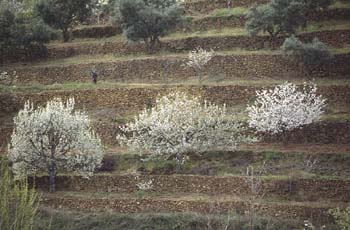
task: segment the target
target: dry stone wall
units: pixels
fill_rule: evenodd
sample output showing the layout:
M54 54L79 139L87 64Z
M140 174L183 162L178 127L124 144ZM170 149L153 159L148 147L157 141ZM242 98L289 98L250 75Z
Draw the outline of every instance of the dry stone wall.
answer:
M170 57L168 58L151 58L127 60L114 62L102 62L82 64L74 64L66 66L27 66L19 68L4 68L10 73L16 71L16 79L17 83L28 83L35 82L43 84L49 84L71 82L91 82L90 73L91 69L97 68L99 80L121 82L143 82L147 83L154 82L177 82L195 78L196 74L192 68L183 66L186 60L183 56L179 58ZM349 55L335 55L335 58L328 64L320 66L310 67L305 66L301 63L288 61L280 55L269 55L244 54L240 55L219 55L215 56L205 69L205 73L209 81L216 81L242 79L287 79L331 77L348 76L350 72L350 60Z
M73 38L98 38L115 36L117 34L121 34L122 32L122 28L119 26L114 26L110 25L108 26L90 26L78 29L73 30L72 34L73 36Z
M242 15L220 16L194 17L190 17L186 20L179 24L175 30L183 32L200 31L204 31L214 29L218 29L240 27L244 27L246 20L245 16L243 13ZM118 34L122 34L122 29L120 25L118 26L107 25L103 26L91 26L77 29L73 31L73 38L94 38L109 37L114 36ZM323 20L346 20L350 19L350 9L341 8L339 9L332 9L323 11L315 15L310 16L310 20L320 21Z
M110 119L99 116L95 116L97 132L101 135L104 143L109 144L116 144L115 136L119 131L118 126L126 121L118 122L114 119L118 116L124 117L125 115L136 114L143 109L149 104L153 104L155 100L159 95L163 95L174 90L179 90L187 92L191 94L202 95L202 98L220 105L225 103L229 106L241 105L249 102L253 97L256 90L262 87L250 86L228 85L230 86L208 86L198 87L194 86L186 87L181 86L175 87L133 88L100 89L86 90L62 91L51 91L33 94L20 93L14 94L4 94L0 95L0 121L9 120L23 107L24 102L28 100L32 101L37 105L46 103L46 101L56 97L60 97L66 99L70 97L74 97L77 104L77 108L84 108L91 112L109 109L113 112ZM288 138L291 143L321 143L346 144L350 143L350 122L322 122L309 125L301 130L297 130L290 132ZM328 86L320 86L319 92L325 96L330 104L340 104L347 107L350 103L350 86L346 85L333 85ZM0 145L6 146L11 130L11 124L7 126L2 126L0 137ZM280 141L277 136L266 136L264 142L273 142Z
M208 201L204 200L176 200L169 198L162 199L150 198L125 198L121 199L109 198L94 198L84 199L76 197L62 197L46 196L42 200L43 205L57 209L66 208L71 210L75 210L87 212L106 212L129 213L164 213L175 212L184 213L188 212L192 213L213 214L213 209L216 215L217 213L224 214L231 213L234 211L242 215L249 211L249 203L240 200L220 201L221 199ZM297 203L292 205L280 203L254 203L254 209L258 214L275 218L291 219L295 220L296 219L301 221L307 219L320 224L330 223L332 219L328 213L329 209L334 208L338 205L344 207L344 205L337 204L316 206L308 205Z
M97 175L88 180L77 176L58 176L56 183L56 190L61 191L92 192L109 193L133 193L138 191L136 184L142 181L146 181L153 180L153 191L159 193L197 193L209 195L221 195L244 196L250 193L249 187L243 177L225 177L189 176L185 175L161 176L153 175L141 176L136 181L134 175L119 175L107 176ZM261 194L266 193L266 196L273 197L277 196L286 199L292 199L295 201L325 200L337 202L350 202L350 180L302 179L292 180L273 180L264 182ZM43 176L35 178L36 187L42 190L48 190L48 177ZM317 193L317 197L311 198Z
M255 96L255 91L264 88L260 86L228 85L221 86L185 86L161 87L161 86L133 88L95 89L87 90L47 91L39 93L27 93L5 94L0 94L0 115L5 116L6 114L15 113L22 108L24 103L28 100L32 101L36 105L44 105L46 101L55 97L59 97L66 99L70 97L74 97L78 108L94 109L99 108L114 108L124 115L126 111L139 111L146 107L147 103L154 103L156 98L160 95L163 95L175 90L187 92L190 94L202 96L203 100L210 101L217 104L225 104L228 106L233 106L248 103ZM350 85L331 85L325 86L321 85L318 92L327 98L328 103L339 104L347 106L350 102Z
M217 51L228 50L237 48L246 49L260 49L269 47L269 36L264 36L250 37L246 35L241 35L239 36L221 36L199 37L192 37L176 39L164 39L159 49L171 52L182 52L192 50L199 46L206 49L213 49ZM49 45L45 58L53 59L70 57L78 55L114 54L119 55L135 54L144 53L146 50L143 43L139 43L129 44L124 41L115 41L111 42L97 42L75 43L71 43L55 45ZM323 42L332 47L342 47L345 45L350 44L350 30L335 30L331 31L324 31L302 34L298 37L303 41L311 41L314 37L318 37ZM24 55L22 51L18 53L15 53L13 57L2 57L2 59L10 62L16 60L22 60L24 56L31 56L31 60L36 59L35 52L28 55ZM276 42L277 46L281 46L285 38L286 37L279 37Z
M251 37L244 35L240 36L196 37L184 38L172 40L163 40L161 47L162 50L173 52L181 52L191 50L199 46L206 49L223 50L227 50L236 48L249 49L259 49L268 47L269 36L263 36ZM122 42L104 42L106 43L67 44L63 46L48 47L48 58L57 58L68 57L78 55L110 54L111 53L123 55L144 52L145 50L143 43L129 44ZM333 31L325 31L302 34L299 36L302 41L311 41L314 37L318 37L323 42L332 47L341 47L350 43L350 30L337 30ZM282 45L285 38L283 37L279 37L276 42L277 46Z
M228 6L228 0L198 0L194 1L191 1L185 2L184 7L185 8L187 12L192 12L192 11L204 13L207 13L216 9L225 8L229 7ZM269 2L269 0L230 0L231 4L230 7L248 6L252 6L255 4L265 4Z
M214 17L214 16L210 17L194 18L190 21L185 22L180 25L177 29L179 31L204 31L214 29L220 29L238 27L244 27L246 22L245 15L231 15L233 16ZM326 10L321 12L316 15L311 15L309 19L318 22L324 20L350 20L350 9L332 9L330 10Z

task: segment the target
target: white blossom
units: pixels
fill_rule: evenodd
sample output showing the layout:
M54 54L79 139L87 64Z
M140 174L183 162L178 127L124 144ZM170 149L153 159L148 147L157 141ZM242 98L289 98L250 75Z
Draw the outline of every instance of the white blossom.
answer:
M54 165L58 170L69 171L75 171L85 177L91 176L96 168L100 166L103 156L103 151L101 141L97 135L92 131L90 121L85 112L74 111L74 107L75 103L73 97L64 104L61 99L57 99L47 102L46 106L35 109L32 103L26 102L23 108L14 119L15 128L11 137L8 154L10 161L13 162L13 172L18 175L22 175L31 174L37 171L48 171L49 167Z
M289 82L286 82L277 86L273 89L258 91L255 93L257 98L253 105L248 106L247 110L249 115L249 126L260 132L265 132L275 134L295 129L318 120L323 113L326 105L326 101L322 95L316 95L317 87L315 83L307 84L305 82L301 91L296 85Z
M212 59L214 52L213 50L209 51L207 51L203 49L200 47L197 48L189 52L188 60L185 64L189 67L193 68L196 72L199 78L199 81L203 80L202 79L202 73L204 69L204 68L209 62Z
M153 179L151 179L151 180L143 182L137 183L136 186L137 186L139 190L145 191L152 190L154 186L153 185Z
M110 5L110 1L108 0L97 0L94 8L92 8L92 12L95 17L96 15L97 20L97 24L100 24L100 18L104 11L104 9L109 3ZM86 6L89 7L89 5Z
M134 121L119 128L123 131L122 135L117 136L117 140L123 145L129 146L132 150L148 154L151 156L174 155L178 161L182 161L181 155L190 151L202 152L215 149L236 150L238 146L241 142L250 142L254 139L242 134L242 126L239 122L235 122L233 117L228 114L225 105L221 107L206 102L202 103L199 97L191 97L182 92L174 92L157 99L155 107L148 110L146 109L137 116Z

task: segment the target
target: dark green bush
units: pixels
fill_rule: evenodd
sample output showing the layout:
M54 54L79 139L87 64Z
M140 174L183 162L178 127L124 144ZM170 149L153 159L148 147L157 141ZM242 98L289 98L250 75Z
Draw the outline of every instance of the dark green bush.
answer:
M300 60L306 65L310 66L315 65L320 65L325 64L331 61L332 56L327 46L316 38L315 37L311 43L304 43L294 36L291 36L285 40L281 48L285 57L289 59Z

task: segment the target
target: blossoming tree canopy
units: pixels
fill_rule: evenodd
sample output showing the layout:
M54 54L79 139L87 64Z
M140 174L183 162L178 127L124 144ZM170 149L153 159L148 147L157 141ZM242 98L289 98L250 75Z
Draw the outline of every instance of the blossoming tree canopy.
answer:
M136 151L146 152L152 156L169 155L174 155L179 162L183 154L189 151L203 152L216 149L235 150L241 142L253 142L253 138L242 134L242 125L238 122L234 121L234 118L228 113L225 105L220 107L206 102L203 103L199 97L192 97L182 92L173 92L156 100L156 106L148 110L146 109L137 116L134 121L127 124L121 127L123 134L116 137L123 144Z
M304 83L303 89L298 89L299 87L294 84L289 82L286 82L277 86L273 89L257 91L256 96L257 98L253 105L248 106L247 110L249 117L249 126L260 132L266 132L274 134L286 132L318 120L323 113L326 105L326 99L321 95L317 95L317 87L315 83L308 84Z
M61 99L57 98L48 102L45 107L34 108L33 104L26 102L23 110L19 111L18 115L14 118L15 127L12 135L8 153L10 162L13 162L13 172L17 175L24 175L31 174L37 171L47 171L50 177L50 191L55 192L55 179L58 170L67 171L74 171L85 177L91 176L96 168L100 166L103 156L103 150L101 142L99 138L92 130L89 118L85 112L79 111L74 111L75 102L73 98L69 99L65 104Z
M207 51L203 49L200 47L197 48L189 52L188 59L188 60L185 64L189 67L193 68L196 72L199 78L200 83L202 80L202 76L204 68L210 61L213 58L214 52L213 50Z

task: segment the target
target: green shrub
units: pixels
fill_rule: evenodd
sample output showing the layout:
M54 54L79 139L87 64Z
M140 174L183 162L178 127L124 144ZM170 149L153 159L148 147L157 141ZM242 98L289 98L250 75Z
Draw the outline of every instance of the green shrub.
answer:
M30 189L28 185L27 180L24 179L16 181L12 176L7 163L4 161L1 162L0 177L0 229L13 230L28 230L33 229L34 223L35 218L37 214L38 202L38 195L34 189Z
M335 221L337 224L341 229L342 230L349 230L350 228L350 207L347 208L342 210L339 208L333 209L329 211L331 215L332 215L335 220Z
M306 65L319 65L324 64L328 62L333 58L327 46L316 38L315 37L311 43L302 43L299 39L294 36L291 36L285 40L281 48L284 56L290 59L298 60L302 61Z

